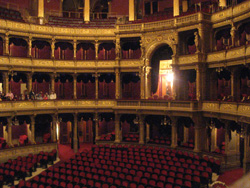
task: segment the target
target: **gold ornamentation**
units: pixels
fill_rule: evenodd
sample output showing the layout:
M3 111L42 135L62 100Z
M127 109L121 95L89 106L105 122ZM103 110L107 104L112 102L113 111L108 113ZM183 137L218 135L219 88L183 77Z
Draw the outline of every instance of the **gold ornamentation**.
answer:
M114 105L114 101L98 101L98 105L103 106L113 106Z
M109 66L110 67L115 66L115 61L98 61L98 67L103 66Z
M34 108L34 103L32 102L17 102L14 104L16 108Z
M72 61L56 61L56 66L61 67L74 67L74 62Z
M78 61L77 63L77 67L95 67L95 61Z
M44 61L46 60L33 60L35 66L49 66L53 67L53 61L49 60Z
M121 61L120 64L122 66L134 66L132 67L142 66L143 65L141 61L139 60L132 60L128 61Z
M74 104L75 106L74 101L59 101L56 103L60 106L74 106Z
M54 106L54 102L52 101L40 101L42 102L37 102L37 107L43 107Z
M92 100L88 101L79 101L77 102L79 106L95 106L95 101L94 100L90 101Z

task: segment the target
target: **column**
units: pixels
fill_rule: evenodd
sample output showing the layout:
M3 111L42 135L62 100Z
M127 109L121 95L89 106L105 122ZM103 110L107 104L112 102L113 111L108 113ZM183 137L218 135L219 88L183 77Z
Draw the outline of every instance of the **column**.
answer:
M180 14L179 1L180 0L173 0L173 10L174 16L179 16Z
M55 73L51 73L53 74L50 74L50 82L51 86L50 84L51 89L50 87L51 92L55 92Z
M95 59L98 60L98 54L99 44L100 44L97 39L96 41L95 39Z
M27 57L32 57L32 36L29 36L28 43L28 52Z
M27 88L29 94L32 90L32 79L33 73L26 73L27 79Z
M186 0L182 0L182 7L183 11L182 9L183 12L187 12L188 8L188 1Z
M152 68L148 66L145 68L145 99L149 99L147 98L151 96L151 70Z
M120 143L121 142L121 138L120 133L121 133L120 128L120 115L116 113L115 114L115 143Z
M174 148L178 146L177 139L178 139L177 128L177 117L171 117L171 124L172 128L171 139L171 147Z
M84 20L85 22L89 22L90 20L90 0L84 0Z
M7 33L6 32L5 37L3 41L4 42L3 47L3 55L7 55L6 56L10 55L9 48L9 34Z
M129 0L129 21L134 21L135 19L135 1L133 0Z
M3 80L3 91L5 94L9 92L9 76L7 72L3 72L2 74Z
M115 43L116 41L115 45L117 46L115 46L116 60L120 60L121 56L121 49L120 38L116 38Z
M12 118L14 117L8 117L7 120L8 123L7 128L8 136L7 143L9 147L13 147L12 140Z
M201 68L199 64L197 65L196 66L196 100L199 101L200 101L201 97Z
M120 80L120 72L119 68L117 68L115 69L116 83L116 92L115 93L116 99L120 99L120 83L121 85Z
M78 114L76 113L74 113L74 120L73 124L74 122L73 127L74 125L73 130L73 151L76 153L78 150L78 129L77 131L78 127L78 119L77 121Z
M227 5L227 4L226 0L219 0L219 6L222 7L226 7Z
M142 115L138 115L139 117L139 122L138 120L139 126L139 144L144 144L144 117Z
M73 99L77 99L77 74L74 74L73 77Z
M214 125L211 130L211 152L215 151L215 150L217 147L217 131Z
M53 36L51 43L51 59L54 59L55 57L55 39Z
M141 92L140 97L141 95L141 99L144 99L145 97L145 67L139 67L140 82Z
M57 112L56 114L52 115L52 119L51 134L51 138L53 142L56 142L57 140L57 134L55 133L57 133L56 129L56 125L58 117L58 116Z
M77 41L78 40L74 39L73 44L73 59L76 60L77 46Z
M194 147L194 152L199 152L203 151L205 146L206 140L206 127L202 125L205 125L205 123L204 123L201 115L199 114L195 114L195 118L194 116L193 120L195 124L194 127L195 135L194 142L195 140Z
M95 135L95 141L99 140L100 136L99 138L99 120L98 113L95 113L94 117L95 129L96 135L95 133L96 137Z
M186 143L188 142L189 138L189 128L188 128L184 126L184 135L183 142Z
M44 0L38 0L38 16L39 24L43 24L44 22Z
M232 69L231 74L231 91L232 101L238 101L236 100L240 99L239 93L240 89L239 77L237 77L237 73L235 69Z
M95 78L95 97L96 95L95 99L98 99L98 91L99 79L98 81L99 74L97 72L94 74Z
M150 139L150 126L147 122L146 124L146 141L147 143Z
M205 31L204 27L206 27L202 24L199 24L198 29L198 35L200 51L201 53L205 53L206 52L205 47L206 44L204 43L206 43L205 38Z
M37 143L35 141L35 115L31 115L33 116L30 116L31 121L30 125L31 129L31 140L30 140L32 144L33 144Z

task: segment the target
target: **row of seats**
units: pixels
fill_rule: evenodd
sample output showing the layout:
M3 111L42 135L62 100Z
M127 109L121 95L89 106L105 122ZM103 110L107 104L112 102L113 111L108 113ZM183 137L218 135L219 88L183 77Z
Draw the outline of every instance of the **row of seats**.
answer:
M128 133L130 134L125 134L123 138L124 141L129 142L139 142L139 133Z
M19 187L67 187L71 188L86 187L128 187L133 188L142 187L140 188L149 187L176 187L184 188L199 187L202 185L207 185L211 179L212 173L212 169L206 160L199 156L166 148L139 146L104 145L94 145L91 151L86 150L81 153L77 153L74 157L63 163L57 166L50 167L45 171L28 182L20 182Z
M156 136L156 137L150 139L148 143L154 144L158 144L169 145L167 146L171 145L171 138L169 137L160 137Z
M23 17L22 19L21 13L15 10L3 8L4 7L0 7L0 18L3 19L11 20L20 22L24 22Z
M87 23L85 23L83 19L77 18L68 18L60 17L50 16L48 20L48 25L62 26L69 27L81 27L94 28L99 27L112 28L114 27L116 22L116 18L100 19L94 19Z
M11 159L4 163L0 164L0 185L13 185L15 180L25 179L25 177L27 177L32 176L32 172L35 172L38 166L45 168L47 168L47 164L49 163L53 164L53 161L55 161L57 156L57 150L54 149L53 151L49 152L44 152L42 151L38 153L40 154L30 154L27 156L22 157L20 156L13 160Z
M106 135L101 135L99 139L99 141L114 141L115 139L115 133L113 132L111 133L110 133Z

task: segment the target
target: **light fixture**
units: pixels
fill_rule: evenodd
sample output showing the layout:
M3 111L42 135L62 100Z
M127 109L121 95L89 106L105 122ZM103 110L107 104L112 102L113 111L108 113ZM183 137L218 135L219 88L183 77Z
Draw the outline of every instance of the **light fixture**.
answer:
M166 126L170 124L170 120L168 119L167 118L165 115L161 122L162 127L163 126Z
M167 81L172 83L173 81L174 76L172 72L169 72L167 75L166 80L167 78Z
M136 117L133 121L133 122L136 126L139 122L138 116L136 116Z
M12 123L13 125L18 126L19 126L19 122L16 116L14 120Z

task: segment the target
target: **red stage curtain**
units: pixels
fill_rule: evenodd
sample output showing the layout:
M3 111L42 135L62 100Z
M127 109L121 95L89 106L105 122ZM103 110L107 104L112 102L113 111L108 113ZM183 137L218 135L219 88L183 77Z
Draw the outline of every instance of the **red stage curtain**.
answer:
M109 84L108 82L108 98L111 99L115 99L115 84L112 80Z
M19 139L19 136L22 135L27 135L27 125L25 124L21 125L17 125L19 126L13 125L12 128L12 139Z
M81 82L77 82L77 99L81 99L85 97L82 96L84 95L84 90L83 92L84 88L84 84L81 80Z
M64 91L64 99L72 99L73 97L73 82L66 81L63 85Z
M87 99L95 99L95 82L93 83L89 81L86 85L87 91L86 90L87 94Z
M99 128L98 132L99 136L105 134L103 135L107 134L107 123L104 119L103 121L99 121Z
M46 82L45 80L41 83L37 82L36 85L37 83L37 92L39 93L41 90L43 94L48 93L49 93L49 82Z
M50 46L44 46L44 48L40 49L39 50L39 58L42 59L50 59L51 57L51 50Z
M59 56L60 52L60 48L58 46L58 48L54 50L54 55L56 60L57 58L57 60L60 59Z
M10 55L14 57L27 57L27 48L24 46L16 46L12 43L9 48L10 48Z
M107 122L107 133L111 133L111 132L115 131L115 122L113 120L109 120L111 121Z
M128 134L130 131L130 124L126 121L124 121L121 126L122 126L122 135L124 138L124 135Z
M139 48L135 50L133 50L133 57L131 58L135 59L139 59L141 56L141 49Z
M20 96L21 92L21 86L20 86L22 82L21 81L17 82L16 82L12 80L12 81L9 82L10 86L10 89L14 96L16 96L14 95Z
M135 83L134 82L130 83L132 84L132 92L133 90L132 94L132 98L135 99L140 99L140 81L139 81Z
M73 54L74 54L73 50L71 50L68 48L67 48L64 53L65 53L65 57L64 55L66 61L67 60L72 60L73 58Z

